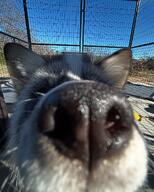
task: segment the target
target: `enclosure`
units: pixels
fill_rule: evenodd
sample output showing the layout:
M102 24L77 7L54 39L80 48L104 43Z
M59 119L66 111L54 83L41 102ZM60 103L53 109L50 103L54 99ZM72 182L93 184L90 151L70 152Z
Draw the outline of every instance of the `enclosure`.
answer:
M151 156L151 163L153 160L154 148L153 150L154 118L154 40L154 0L99 0L47 0L1 0L0 3L0 80L4 94L6 103L9 104L14 102L14 92L9 82L10 77L4 60L3 49L6 42L16 42L21 44L38 53L45 55L51 55L63 52L85 52L93 55L96 57L104 57L120 49L129 47L132 51L133 55L132 67L129 75L128 82L124 90L132 104L135 111L137 111L142 118L141 122L137 122L144 133L149 145L149 149ZM153 163L150 166L150 178L151 180L154 171L151 171ZM149 179L149 186L154 189L154 184Z

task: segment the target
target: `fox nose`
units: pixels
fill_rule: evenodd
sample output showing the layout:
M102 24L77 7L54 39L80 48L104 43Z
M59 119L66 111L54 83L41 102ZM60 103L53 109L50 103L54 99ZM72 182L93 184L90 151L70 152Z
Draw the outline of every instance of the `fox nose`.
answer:
M131 109L128 103L124 97L120 95L116 91L101 83L88 82L88 83L79 82L77 83L69 83L52 91L47 96L43 103L40 111L39 122L39 132L49 139L62 154L67 156L70 158L76 158L80 160L84 163L88 164L89 168L92 168L95 163L101 158L105 158L107 156L117 154L117 150L122 150L128 143L131 136L132 130L133 118Z

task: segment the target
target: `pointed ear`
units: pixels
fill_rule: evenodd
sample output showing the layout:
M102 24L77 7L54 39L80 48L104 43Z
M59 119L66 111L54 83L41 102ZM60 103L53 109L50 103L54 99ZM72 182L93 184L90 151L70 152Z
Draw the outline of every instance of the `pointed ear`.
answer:
M116 87L121 88L123 87L127 79L131 64L132 60L132 54L130 49L126 48L116 52L110 56L100 61L96 61L95 64L101 69L102 73L102 74L109 84L110 84Z
M31 75L35 72L36 69L45 63L44 59L42 57L19 44L13 43L7 43L4 47L4 53L8 69L11 76L15 84L15 86L17 89L21 89L27 79L29 79Z

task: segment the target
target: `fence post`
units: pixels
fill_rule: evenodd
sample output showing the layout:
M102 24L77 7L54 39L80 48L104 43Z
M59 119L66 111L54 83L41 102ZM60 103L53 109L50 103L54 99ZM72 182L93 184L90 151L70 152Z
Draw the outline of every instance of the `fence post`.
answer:
M84 44L84 35L85 31L84 33L85 25L85 0L80 0L80 31L79 46L80 46L79 49L80 52L83 52Z
M81 52L82 36L82 0L80 0L80 30L79 43L79 52Z
M134 14L132 26L131 31L129 42L129 48L131 48L133 43L134 35L136 24L137 19L139 11L139 8L141 0L136 0L136 5Z
M28 41L28 45L30 50L32 50L31 36L29 24L29 21L27 7L27 0L23 0L23 5L25 18L26 28Z
M82 53L84 50L84 42L85 28L85 2L86 4L85 0L83 0L83 10L82 8L83 12L83 28L82 41Z

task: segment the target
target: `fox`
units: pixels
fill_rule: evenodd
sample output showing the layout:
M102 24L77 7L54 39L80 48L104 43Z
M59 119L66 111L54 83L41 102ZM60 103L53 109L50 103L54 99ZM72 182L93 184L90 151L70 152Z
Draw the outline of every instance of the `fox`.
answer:
M126 48L119 50L107 57L97 60L94 56L83 53L67 52L49 56L40 55L17 43L7 43L4 47L4 53L8 69L17 93L17 100L8 127L8 140L4 154L8 152L8 162L16 172L17 182L19 187L17 191L34 192L103 192L135 192L139 190L145 182L147 174L147 164L148 158L146 146L142 133L137 126L133 116L132 108L126 97L121 91L126 83L131 65L132 59L132 53L130 49Z

